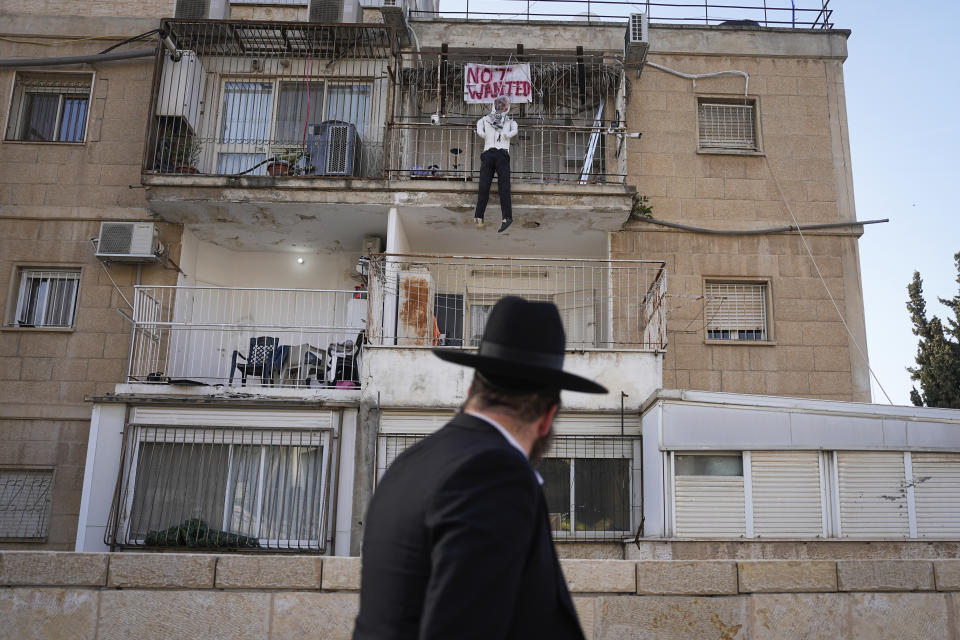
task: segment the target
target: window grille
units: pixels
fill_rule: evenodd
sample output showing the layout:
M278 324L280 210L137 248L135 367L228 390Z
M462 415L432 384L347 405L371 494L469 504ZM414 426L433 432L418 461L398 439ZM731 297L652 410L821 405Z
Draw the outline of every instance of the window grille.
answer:
M47 536L53 479L53 471L38 469L0 469L0 539L10 538L17 539L39 539Z
M755 103L751 100L746 102L734 103L711 101L700 101L698 105L699 135L699 148L704 149L725 149L754 150L758 149L755 127Z
M19 271L19 286L17 304L12 325L20 327L29 327L68 328L73 326L80 273L79 269L42 269L24 268Z
M322 552L324 548L329 442L328 432L321 430L288 430L148 426L131 425L122 488L114 512L124 514L116 520L115 542L122 546L216 548Z
M6 140L53 142L83 142L93 76L89 74L56 74L18 74L16 81L6 136Z
M767 305L767 283L729 283L707 282L706 287L706 298L705 311L707 338L713 340L747 340L757 341L768 340Z
M550 449L536 467L544 480L543 484L553 536L559 540L590 540L619 539L630 534L635 527L640 507L639 492L639 436L561 436L555 438ZM388 467L403 451L425 438L425 434L386 434L379 437L377 475L378 481Z

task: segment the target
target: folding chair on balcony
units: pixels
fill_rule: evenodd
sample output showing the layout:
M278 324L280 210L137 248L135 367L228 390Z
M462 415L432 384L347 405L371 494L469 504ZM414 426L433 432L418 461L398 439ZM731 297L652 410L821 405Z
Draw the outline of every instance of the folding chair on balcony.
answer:
M246 386L247 376L252 375L261 377L261 381L266 384L273 379L275 369L279 368L275 357L279 340L277 337L268 337L263 336L250 338L248 354L245 356L237 350L233 351L230 374L230 385L232 385L235 375L235 371L239 369L242 377L242 386ZM238 358L243 359L245 362L238 362Z

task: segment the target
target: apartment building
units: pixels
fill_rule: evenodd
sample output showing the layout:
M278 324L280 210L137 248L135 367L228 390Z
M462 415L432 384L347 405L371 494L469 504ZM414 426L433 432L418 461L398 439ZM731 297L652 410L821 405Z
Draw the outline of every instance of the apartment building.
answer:
M476 347L489 306L509 294L557 303L568 335L567 368L603 382L612 392L601 398L565 394L554 448L541 466L556 538L564 555L623 557L634 538L941 538L960 534L943 511L960 499L956 413L870 406L857 243L863 231L853 203L842 72L848 31L833 29L829 11L811 11L800 24L656 21L656 11L616 18L492 20L488 15L439 16L437 5L169 2L141 6L123 2L100 5L103 16L70 16L71 3L13 3L0 58L45 58L0 66L3 116L0 277L5 278L3 421L3 546L56 549L230 549L356 555L364 511L380 475L403 449L440 427L464 398L470 373L432 357L430 347ZM499 235L494 196L483 228L472 224L481 147L473 125L489 108L489 92L511 91L520 132L510 147L515 224ZM788 486L802 494L785 509L776 508ZM935 482L914 490L918 468ZM82 62L49 59L96 55Z

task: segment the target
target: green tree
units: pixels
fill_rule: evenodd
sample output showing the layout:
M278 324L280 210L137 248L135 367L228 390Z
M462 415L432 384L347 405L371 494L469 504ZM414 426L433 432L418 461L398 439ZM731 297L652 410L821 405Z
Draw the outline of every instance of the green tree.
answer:
M952 313L953 317L946 317L946 326L936 315L927 320L926 305L923 296L922 282L919 272L914 272L913 279L907 288L909 297L907 306L913 325L913 333L919 337L918 351L916 358L917 367L908 367L912 380L919 381L920 391L914 386L909 397L915 406L960 408L960 287L957 295L950 299L938 298ZM958 275L956 280L960 286L960 253L954 255Z

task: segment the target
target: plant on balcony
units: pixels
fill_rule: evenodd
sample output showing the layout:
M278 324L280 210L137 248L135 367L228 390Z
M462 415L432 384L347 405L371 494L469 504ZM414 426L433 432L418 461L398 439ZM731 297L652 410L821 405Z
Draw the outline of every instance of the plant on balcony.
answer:
M149 531L146 535L144 542L146 546L166 546L196 548L260 548L259 541L255 538L222 531L210 528L206 522L200 519L195 518L186 520L182 523L162 530Z
M202 149L202 145L195 135L183 128L168 123L161 131L157 144L156 157L158 170L166 172L195 174L199 172L197 167Z
M279 153L275 154L270 163L267 164L267 173L271 176L279 176L302 175L308 172L310 168L306 166L309 161L309 153L300 147L284 147Z
M636 193L632 197L632 207L630 212L630 216L632 219L643 218L652 218L652 207L649 203L649 199L647 196Z

